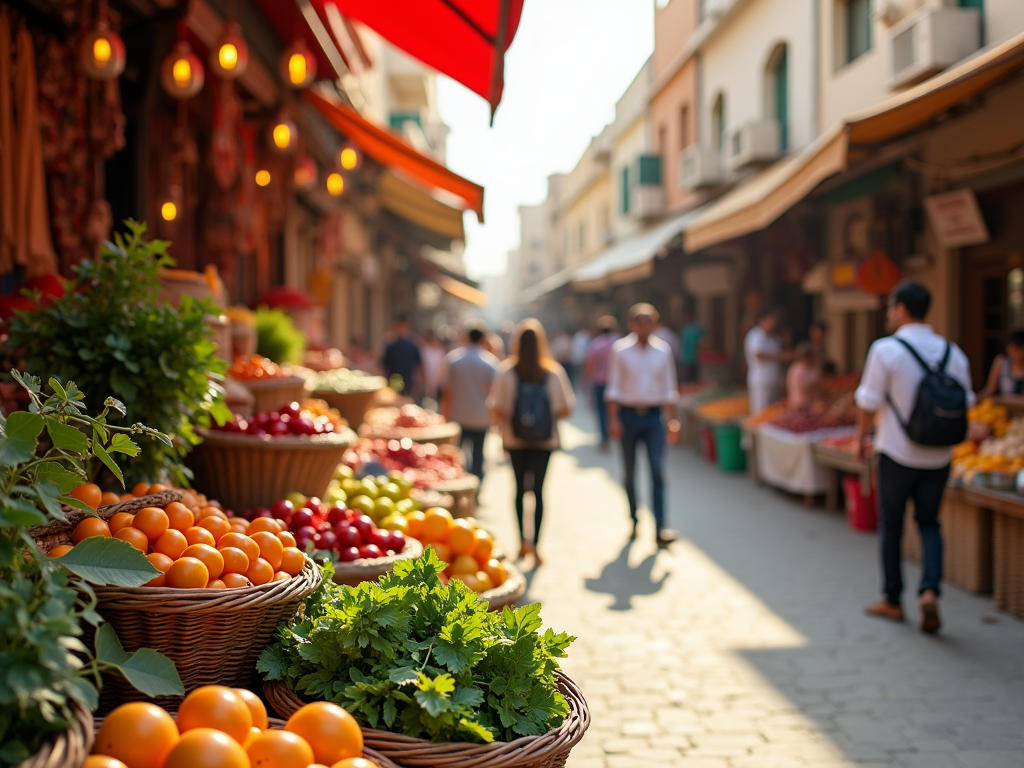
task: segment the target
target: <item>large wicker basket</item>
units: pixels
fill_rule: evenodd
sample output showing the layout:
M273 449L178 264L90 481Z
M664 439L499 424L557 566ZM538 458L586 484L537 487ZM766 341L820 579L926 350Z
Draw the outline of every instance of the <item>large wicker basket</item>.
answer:
M499 587L481 593L480 599L488 602L488 610L493 611L500 610L505 607L514 605L522 598L526 591L527 583L525 576L512 562L505 562L504 566L507 570L508 576L505 582Z
M72 702L72 707L77 718L67 730L59 733L46 742L42 748L31 757L19 764L16 768L79 768L91 751L94 738L94 723L92 713L77 703Z
M294 437L260 437L243 434L205 430L199 430L204 441L190 455L188 462L194 473L196 486L212 498L217 498L228 508L238 511L271 504L291 492L298 492L308 496L323 497L346 450L356 442L355 432L346 429L332 434Z
M431 490L450 496L454 499L454 506L450 511L454 517L459 518L473 517L476 513L477 503L477 496L481 482L476 476L467 474L463 477L442 482L432 487Z
M64 509L68 523L55 521L46 525L33 527L28 531L42 551L47 552L57 546L70 544L72 532L79 522L89 515L83 511L72 509ZM173 501L180 501L184 494L179 490L168 490L155 494L141 497L101 507L97 511L98 516L107 521L115 514L119 512L133 513L149 506L164 508Z
M459 445L461 437L461 428L457 423L451 422L431 426L410 428L375 426L364 424L359 428L360 437L377 438L386 440L408 438L418 443L432 443L438 445Z
M332 390L313 390L312 396L326 401L330 406L338 411L342 417L346 419L352 428L356 429L363 424L365 416L377 394L386 386L386 381L380 376L380 385L370 389L346 392L336 392Z
M562 725L540 736L522 737L510 742L496 742L489 744L473 744L432 742L377 729L363 728L364 744L405 768L560 768L564 766L571 750L582 738L590 723L590 713L582 693L571 679L559 672L557 676L558 688L568 700L570 711ZM263 686L268 703L279 715L289 716L304 704L295 694L274 681Z
M409 537L406 541L406 546L403 552L395 555L370 559L361 559L349 562L338 562L334 564L335 572L332 580L338 584L353 586L366 581L373 581L391 571L395 563L401 560L408 560L420 557L423 553L423 545L417 540Z
M298 376L287 376L285 377L237 380L248 388L253 395L255 401L253 407L255 413L275 411L285 404L302 400L305 389L305 379Z

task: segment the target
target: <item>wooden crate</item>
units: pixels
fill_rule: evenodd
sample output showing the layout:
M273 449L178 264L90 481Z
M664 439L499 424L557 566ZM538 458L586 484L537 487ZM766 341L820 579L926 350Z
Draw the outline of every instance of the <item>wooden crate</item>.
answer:
M1020 618L1024 618L1024 518L996 511L994 515L994 587L993 594L996 607Z
M944 579L950 583L977 594L989 594L993 589L993 514L990 510L965 501L956 489L949 489L945 495L939 518L944 544ZM913 504L909 504L904 526L903 550L904 558L914 562L921 562L920 536L914 516Z

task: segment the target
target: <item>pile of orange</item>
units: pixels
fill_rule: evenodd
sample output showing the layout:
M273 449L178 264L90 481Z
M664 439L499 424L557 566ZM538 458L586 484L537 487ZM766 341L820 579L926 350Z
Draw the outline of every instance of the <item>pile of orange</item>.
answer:
M82 768L309 768L314 765L335 768L377 768L376 764L362 758L363 740L361 730L353 718L340 706L327 702L307 704L293 714L282 730L269 730L266 710L261 700L249 690L206 685L195 690L182 701L175 721L169 713L152 703L134 702L119 706L106 717L96 737L93 752Z
M250 356L237 356L227 372L233 379L245 380L283 378L291 373L268 358L257 355Z
M108 522L98 517L86 517L75 528L71 537L73 544L55 547L47 555L51 557L61 557L84 539L97 536L118 538L139 549L161 573L144 586L202 589L258 586L273 581L289 579L302 571L306 559L292 535L278 521L268 518L258 518L251 523L243 518L228 518L222 509L210 506L201 507L196 514L181 502L170 502L165 508L146 507L135 513L115 513Z
M406 535L418 539L426 546L432 546L437 554L448 566L444 572L449 578L461 580L475 592L482 593L502 585L508 578L507 568L498 560L493 558L494 540L488 532L479 526L473 518L455 519L446 509L438 507L413 512L406 516Z
M133 487L131 491L120 495L109 491L103 492L97 484L89 483L81 484L71 491L70 495L94 509L137 498L169 490L174 490L173 486L140 482ZM207 497L189 490L184 490L181 502L195 513L209 505Z

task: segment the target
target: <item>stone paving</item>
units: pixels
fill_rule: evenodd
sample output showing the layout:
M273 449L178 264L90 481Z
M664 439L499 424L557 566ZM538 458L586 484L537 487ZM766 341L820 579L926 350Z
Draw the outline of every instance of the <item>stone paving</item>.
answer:
M547 508L541 545L546 564L530 573L528 599L542 601L546 623L579 636L564 667L583 689L594 717L591 729L569 759L569 768L645 768L667 764L694 768L1006 768L1024 766L1024 623L994 610L989 600L948 587L943 600L944 633L938 638L923 636L912 621L900 626L864 617L860 608L878 594L876 537L850 531L841 516L805 507L742 476L725 476L682 446L669 452L670 523L682 536L668 551L657 552L649 515L642 522L639 540L629 545L625 495L617 484L617 456L597 451L588 413L563 426L564 453L556 455L548 475ZM512 475L495 440L489 446L492 463L484 485L480 515L512 550L515 544ZM915 584L916 569L907 566L908 583ZM916 606L908 600L910 619L916 619Z

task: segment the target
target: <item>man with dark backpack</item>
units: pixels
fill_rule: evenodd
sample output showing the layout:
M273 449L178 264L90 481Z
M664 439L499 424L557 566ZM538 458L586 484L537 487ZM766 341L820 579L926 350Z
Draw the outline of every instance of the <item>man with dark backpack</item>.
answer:
M967 432L967 408L974 402L968 361L963 351L924 323L932 298L926 286L905 279L890 294L886 320L893 335L875 341L869 350L862 379L855 395L858 407L857 454L862 459L868 430L878 415L873 451L877 457L877 491L879 495L881 555L884 599L865 608L867 614L896 621L905 619L901 601L903 586L901 562L902 534L908 499L914 499L914 513L922 544L922 571L919 591L920 629L934 635L941 625L938 609L943 559L943 545L938 517L950 467L952 446L964 440Z

